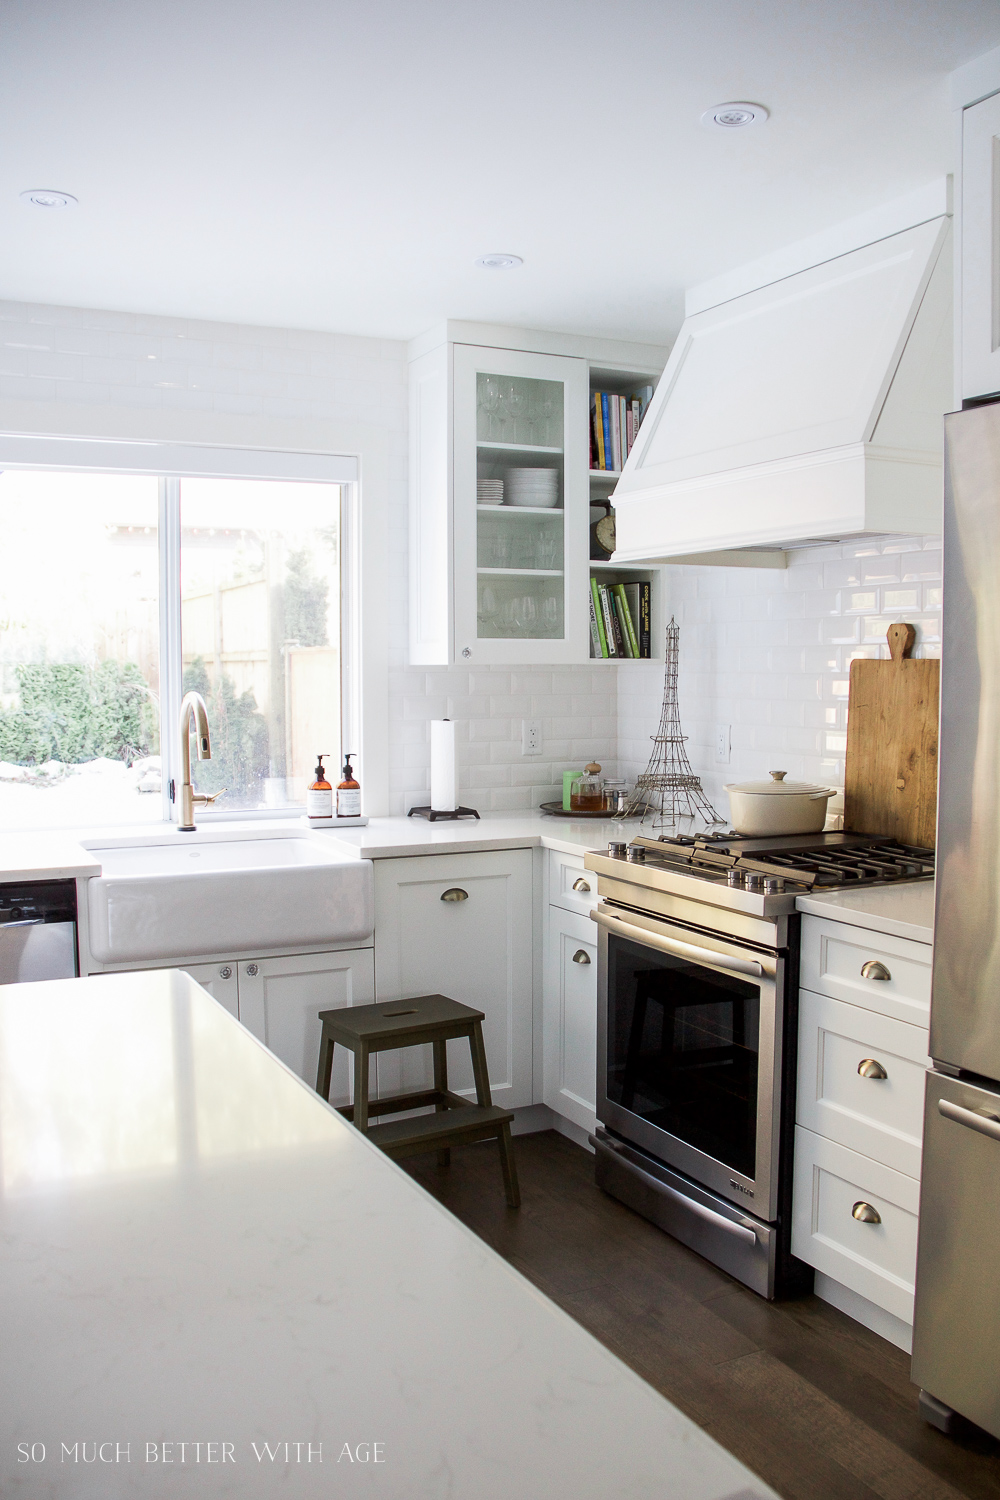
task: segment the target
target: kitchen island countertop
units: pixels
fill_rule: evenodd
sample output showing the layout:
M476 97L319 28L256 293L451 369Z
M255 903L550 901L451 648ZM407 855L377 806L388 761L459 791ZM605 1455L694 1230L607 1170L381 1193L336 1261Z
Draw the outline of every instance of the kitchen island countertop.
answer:
M81 1497L354 1496L548 1500L661 1500L762 1500L774 1493L523 1278L315 1095L185 974L161 971L7 986L0 990L0 1095L4 1100L0 1314L5 1332L0 1389L0 1491L11 1500L77 1500Z

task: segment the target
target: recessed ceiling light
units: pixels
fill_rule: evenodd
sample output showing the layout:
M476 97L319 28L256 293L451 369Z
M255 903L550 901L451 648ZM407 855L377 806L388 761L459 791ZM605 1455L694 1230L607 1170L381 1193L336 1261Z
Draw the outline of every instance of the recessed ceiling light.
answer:
M19 196L23 202L45 209L67 209L77 206L78 202L76 197L68 193L57 190L47 189L35 189L21 192Z
M476 259L475 263L477 267L494 270L500 270L520 267L523 263L523 258L515 254L503 252L492 252Z
M763 123L769 118L769 111L762 105L744 101L730 101L713 106L701 115L701 123L707 127L718 127L729 130Z

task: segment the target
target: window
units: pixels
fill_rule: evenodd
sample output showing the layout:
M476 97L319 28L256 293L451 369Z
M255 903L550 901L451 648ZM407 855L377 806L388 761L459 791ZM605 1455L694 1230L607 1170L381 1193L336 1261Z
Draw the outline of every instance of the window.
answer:
M226 789L217 808L240 814L302 805L317 753L326 752L336 767L341 749L341 652L340 483L6 469L0 483L0 828L151 823L170 816L169 782L179 779L178 709L183 691L197 689L207 701L213 759L192 762L194 787L209 794Z

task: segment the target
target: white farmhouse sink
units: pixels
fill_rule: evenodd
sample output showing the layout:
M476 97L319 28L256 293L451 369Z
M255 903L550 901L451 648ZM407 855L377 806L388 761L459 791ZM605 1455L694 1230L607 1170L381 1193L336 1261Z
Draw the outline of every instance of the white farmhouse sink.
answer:
M89 946L99 962L148 961L364 941L372 935L374 920L372 862L339 854L305 835L187 842L181 833L168 843L93 850L103 872L88 883Z

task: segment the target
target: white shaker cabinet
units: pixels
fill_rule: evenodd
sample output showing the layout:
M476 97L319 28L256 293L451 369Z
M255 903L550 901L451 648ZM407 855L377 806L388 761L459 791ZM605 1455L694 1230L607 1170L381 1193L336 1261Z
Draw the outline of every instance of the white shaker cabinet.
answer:
M556 905L549 905L546 936L543 1000L543 1102L558 1114L589 1133L596 1128L597 957L597 928L590 918Z
M962 240L961 269L961 393L963 400L1000 392L1000 92L964 110L962 125L961 225Z
M588 649L589 480L586 440L589 391L587 362L580 358L446 343L411 365L411 661L418 664L567 663L587 658Z
M239 1017L242 1023L299 1076L314 1087L316 1082L321 1028L317 1014L323 1010L372 1003L375 998L373 949L367 949L239 960ZM348 1058L343 1049L338 1048L330 1093L332 1103L346 1102L348 1095Z
M179 965L311 1087L316 1084L321 1026L317 1018L321 1010L374 1002L374 951L369 948L263 958L246 957L225 958L209 963ZM333 1103L346 1102L350 1094L346 1052L337 1055L330 1097Z
M379 1002L390 1002L427 993L440 993L484 1012L483 1030L493 1102L506 1108L532 1104L532 851L522 849L375 860L376 976ZM431 1084L429 1046L378 1055L378 1087L380 1095ZM468 1043L448 1042L449 1086L471 1096L474 1090Z
M817 1269L817 1293L907 1351L910 1345L915 1275L925 1071L931 1066L928 1050L931 945L809 914L802 920L795 1148L791 1247L793 1254Z

